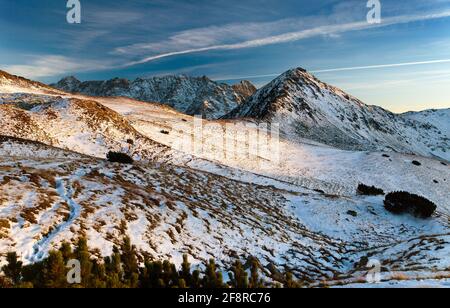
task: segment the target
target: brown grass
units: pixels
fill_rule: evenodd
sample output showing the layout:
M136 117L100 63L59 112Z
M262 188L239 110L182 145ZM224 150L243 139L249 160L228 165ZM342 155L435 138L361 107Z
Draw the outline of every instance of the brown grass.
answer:
M0 229L10 229L10 224L8 220L4 219L0 219Z

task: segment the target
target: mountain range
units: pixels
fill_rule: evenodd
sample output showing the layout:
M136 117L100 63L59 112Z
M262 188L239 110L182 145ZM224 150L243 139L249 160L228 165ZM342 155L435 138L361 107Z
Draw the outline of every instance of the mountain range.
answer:
M179 265L183 254L188 254L193 265L200 266L210 258L215 258L219 265L229 269L235 259L257 258L267 281L280 281L276 273L288 269L308 286L364 285L365 260L377 258L383 265L383 283L393 285L446 285L450 276L449 178L449 109L397 114L364 103L336 88L321 82L303 69L292 69L258 90L246 81L234 86L221 85L204 78L174 76L126 81L87 83L83 86L75 79L67 78L55 88L0 71L0 257L1 264L6 253L14 248L25 263L37 262L64 241L74 244L79 237L86 236L98 257L110 255L114 246L128 234L140 255L154 259L169 258ZM408 215L395 216L384 209L383 196L361 196L356 188L361 183L378 187L386 192L402 190L424 196L437 205L437 210L431 219L420 220ZM273 160L273 149L258 146L258 154L247 151L258 124L280 123L281 139L265 131L258 131L260 138L279 146L279 159ZM206 98L215 106L202 122L202 134L195 135L194 106ZM112 164L105 159L109 151L126 153L136 161L131 165ZM202 151L179 148L179 141L199 138L203 145ZM131 97L137 93L143 94L138 100ZM229 152L229 144L233 144L233 156Z
M372 151L391 151L414 154L450 160L449 144L450 140L450 128L447 120L450 116L450 109L442 110L434 110L416 113L395 114L377 106L369 106L339 89L322 82L301 68L297 68L283 74L264 87L258 90L248 81L243 81L238 84L231 86L214 82L205 77L197 78L182 76L170 76L141 79L130 81L118 78L102 82L98 81L79 82L75 77L66 77L53 86L64 91L95 96L108 97L123 96L149 102L156 102L167 105L183 113L190 115L201 115L209 119L248 119L252 121L276 123L280 125L283 136L292 141L306 139L347 150Z
M93 96L119 96L133 98L141 101L162 103L174 108L179 111L189 115L201 115L206 118L213 119L231 111L255 92L256 88L248 81L243 81L238 84L231 86L221 83L215 82L206 77L170 76L146 78L138 78L132 81L125 79L117 78L105 81L89 81L81 82L72 76L63 79L51 86L67 92L83 94Z

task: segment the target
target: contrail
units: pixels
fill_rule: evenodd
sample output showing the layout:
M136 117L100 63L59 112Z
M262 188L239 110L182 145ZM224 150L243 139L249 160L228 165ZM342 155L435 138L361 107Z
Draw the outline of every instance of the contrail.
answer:
M379 28L400 24L404 24L421 21L440 19L450 17L450 11L442 11L444 12L419 15L404 15L386 18L379 24L370 24L364 21L355 22L343 24L319 26L319 27L293 32L256 39L230 44L221 44L176 51L170 51L166 53L158 54L149 56L142 59L126 63L121 67L127 67L145 63L160 59L174 56L218 50L231 50L258 47L277 44L292 42L323 35L327 35L368 29Z
M410 66L426 65L435 64L446 63L450 63L450 59L439 59L441 60L436 60L413 62L398 63L390 64L386 64L365 66L361 66L340 68L329 69L317 70L313 70L309 72L313 73L317 73L338 72L345 71L364 70L375 69L390 68ZM260 78L273 77L277 77L283 73L273 73L275 74L256 75L222 79L215 79L220 81L233 80Z
M342 71L350 71L357 70L374 69L387 68L398 67L409 66L426 65L433 64L446 63L450 63L450 59L443 59L439 60L426 61L414 62L399 63L391 64L376 65L368 66L351 67L343 68L329 69L312 71L310 72L314 73L337 72Z

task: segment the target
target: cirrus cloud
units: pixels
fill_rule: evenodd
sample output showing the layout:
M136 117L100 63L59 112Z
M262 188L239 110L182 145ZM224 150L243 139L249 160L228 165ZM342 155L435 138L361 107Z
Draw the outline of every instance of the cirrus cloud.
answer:
M290 19L269 23L233 24L224 26L220 28L214 27L210 27L185 31L173 35L168 40L157 42L137 44L116 48L113 53L132 56L150 52L150 55L140 59L126 63L123 67L138 65L156 60L175 56L209 51L226 50L232 50L265 46L292 42L319 36L333 36L348 32L355 31L386 27L394 25L446 18L450 17L450 10L442 12L412 15L403 15L384 18L381 24L371 24L366 21L359 21L340 24L322 25L297 31L288 32L271 35L271 32L292 28L292 26L304 25L304 21ZM327 19L336 19L332 16ZM238 42L229 42L230 40Z

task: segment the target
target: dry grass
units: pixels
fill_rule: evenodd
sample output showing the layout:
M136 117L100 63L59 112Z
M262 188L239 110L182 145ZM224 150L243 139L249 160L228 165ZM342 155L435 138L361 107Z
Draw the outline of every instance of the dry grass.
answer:
M4 219L0 219L0 229L10 229L10 224L9 220Z
M395 272L391 274L391 280L404 281L410 280L411 278L407 275L403 273Z

